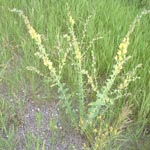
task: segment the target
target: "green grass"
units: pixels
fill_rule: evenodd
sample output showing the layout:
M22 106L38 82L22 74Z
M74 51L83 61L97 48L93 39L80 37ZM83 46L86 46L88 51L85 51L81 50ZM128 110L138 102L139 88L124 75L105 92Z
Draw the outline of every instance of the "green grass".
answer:
M53 91L50 87L50 79L44 78L33 72L27 71L26 66L36 66L44 75L48 76L49 74L48 69L42 65L41 60L34 56L34 54L38 49L33 40L31 40L22 19L18 15L11 12L8 10L15 8L23 10L26 15L28 16L32 26L35 28L38 33L42 34L43 43L50 58L54 63L57 69L60 60L63 54L59 48L55 48L60 42L65 50L67 44L62 36L68 32L69 22L67 14L68 14L67 8L65 0L58 1L50 0L48 3L46 0L38 1L24 1L24 0L15 2L12 0L1 0L0 3L0 36L0 67L1 71L0 73L1 85L6 87L8 94L13 98L15 94L18 98L21 90L25 91L25 95L29 95L34 99L38 99L37 95L42 93L43 97L42 98L47 100L51 99ZM88 70L90 75L93 72L91 64L92 60L91 51L92 49L94 53L96 62L96 73L98 81L102 86L105 82L103 81L108 78L114 63L114 57L123 38L128 31L130 26L136 15L141 13L144 8L150 8L149 2L145 0L141 1L141 4L135 0L131 1L125 0L103 0L99 1L81 0L70 0L68 3L70 7L71 14L75 20L74 31L78 41L82 41L82 33L85 22L89 15L92 16L88 23L86 36L84 42L81 52L86 54L86 58L83 61L83 66ZM145 127L149 125L150 121L149 115L150 111L150 95L149 91L150 87L150 82L149 78L150 74L150 55L149 51L150 45L150 32L149 34L150 15L145 15L136 27L130 38L130 43L127 54L132 56L124 68L124 74L142 62L142 68L138 69L137 74L140 78L140 79L130 85L127 91L132 94L125 99L119 100L112 108L115 114L107 115L106 122L111 122L111 120L120 114L121 108L125 105L126 101L130 107L131 104L132 113L131 117L133 122L137 127L136 136L139 137L143 134ZM78 92L78 74L74 72L76 68L69 65L75 63L75 61L72 57L74 53L70 53L70 57L67 61L63 72L62 81L69 85L70 92L72 97ZM0 128L6 132L8 131L7 124L16 125L19 121L12 121L10 124L8 117L15 118L12 114L16 111L13 107L12 109L5 108L4 96L2 94L1 101L4 104L0 106L0 113L5 114L8 110L8 116L4 115L0 117ZM96 37L98 32L102 39L97 40L89 50L86 50L89 41ZM95 98L95 94L89 93L89 103ZM89 130L86 134L87 134L91 140L95 135ZM27 135L27 142L33 136ZM3 142L2 138L0 140L0 146ZM82 101L81 95L78 97L81 98L78 102ZM82 104L80 104L80 111L82 108ZM132 134L132 129L128 132ZM83 89L80 85L79 90ZM11 147L12 143L8 141L5 142L9 142ZM38 101L42 101L40 97ZM84 112L80 112L82 116ZM12 136L16 136L14 132ZM37 143L40 143L37 138ZM10 132L10 139L12 134ZM105 130L107 127L103 127Z

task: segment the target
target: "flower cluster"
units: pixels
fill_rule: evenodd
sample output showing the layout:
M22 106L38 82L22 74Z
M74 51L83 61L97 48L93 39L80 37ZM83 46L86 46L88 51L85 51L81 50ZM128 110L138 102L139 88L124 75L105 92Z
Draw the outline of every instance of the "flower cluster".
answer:
M88 71L84 70L82 70L82 73L86 75L88 80L88 84L90 84L93 91L97 92L97 90L98 90L96 85L94 83L93 78L89 75Z

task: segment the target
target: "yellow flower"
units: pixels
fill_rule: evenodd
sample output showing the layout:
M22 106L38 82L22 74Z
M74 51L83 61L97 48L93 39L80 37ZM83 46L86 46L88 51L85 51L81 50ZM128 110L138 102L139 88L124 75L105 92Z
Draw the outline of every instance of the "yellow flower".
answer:
M123 43L120 44L119 47L121 50L126 49L128 45L128 44L123 42Z
M86 143L83 143L84 148L87 146Z
M127 53L127 49L123 49L122 53L125 55Z
M98 132L97 129L94 129L93 132L96 133Z
M80 128L82 126L84 122L82 118L80 118L79 124Z
M78 50L76 50L76 57L79 61L80 63L81 59L81 52Z
M114 129L114 135L117 135L117 129Z
M34 29L30 27L29 29L29 33L34 40L36 37L36 33Z
M95 147L98 148L100 146L97 144L95 144Z
M32 26L30 24L28 17L22 14L23 20L24 18L24 23L26 24L28 31L32 39L33 39L38 43L36 44L41 44L41 36L37 33L36 32Z
M120 62L123 61L123 57L121 56L119 57L118 58L118 59Z
M121 56L122 54L121 50L120 49L117 53L118 56Z
M97 119L101 120L102 116L98 116Z
M69 19L72 26L74 26L75 22L73 18L71 17L73 16L69 16Z
M113 130L113 127L110 127L110 132L114 131Z

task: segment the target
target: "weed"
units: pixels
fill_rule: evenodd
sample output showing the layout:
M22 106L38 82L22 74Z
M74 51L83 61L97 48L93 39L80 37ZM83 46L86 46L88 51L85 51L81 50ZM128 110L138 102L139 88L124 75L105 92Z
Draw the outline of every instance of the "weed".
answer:
M112 68L112 72L106 82L100 90L96 78L96 70L95 55L93 51L91 52L92 58L92 65L93 73L90 75L89 71L85 67L84 63L86 56L83 52L83 48L76 35L75 29L74 27L76 23L71 14L68 7L69 27L69 32L67 35L67 39L69 47L66 51L60 58L60 62L59 67L55 67L55 63L50 59L47 53L45 48L42 43L41 35L37 33L30 23L28 17L24 15L23 11L14 9L10 11L17 12L23 19L29 33L31 37L35 42L38 48L38 52L34 54L43 61L43 65L47 67L49 71L49 75L51 79L52 85L57 87L62 106L64 107L67 115L69 115L73 125L78 129L80 129L81 133L86 135L94 150L98 149L102 149L106 148L108 144L112 142L113 138L120 134L119 129L122 129L122 125L126 125L126 118L128 118L131 113L131 109L129 105L123 106L120 112L119 117L115 118L115 114L111 115L112 109L115 105L116 101L122 99L128 95L127 90L131 81L134 81L139 78L136 75L137 68L138 68L142 65L137 65L134 69L129 72L121 73L130 57L131 56L127 56L128 48L130 40L130 36L133 32L136 26L142 17L150 12L149 10L145 10L139 15L135 19L131 25L126 35L123 39L119 46L117 53L115 57L115 62ZM61 73L67 64L67 59L70 57L73 62L74 67L73 71L76 75L76 85L75 98L78 101L73 102L73 98L69 91L72 89L67 88L67 84L62 81L62 77ZM91 86L91 90L96 96L95 100L86 101L86 82ZM73 110L74 107L78 107L79 113L75 113ZM38 72L36 68L30 66L30 70ZM83 32L83 42L86 32L86 26ZM117 83L115 81L122 77L121 81ZM91 48L94 42L89 42ZM88 47L84 47L84 51L88 49ZM85 74L87 77L87 82L84 76ZM122 120L120 119L120 115L124 119ZM97 40L98 38L94 38ZM38 73L43 74L44 73Z

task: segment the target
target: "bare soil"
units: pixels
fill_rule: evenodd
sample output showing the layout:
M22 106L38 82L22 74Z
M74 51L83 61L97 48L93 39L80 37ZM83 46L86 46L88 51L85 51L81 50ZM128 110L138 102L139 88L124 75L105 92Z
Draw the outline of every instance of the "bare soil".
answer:
M58 104L58 101L45 102L40 104L37 103L33 100L27 97L25 99L22 106L21 110L18 110L16 101L14 98L12 99L7 95L7 91L5 87L1 85L0 90L0 94L2 98L2 96L8 101L12 100L11 101L11 102L18 111L18 117L20 114L22 115L18 121L19 121L19 125L16 125L15 132L14 142L16 142L15 150L26 150L29 144L32 149L30 150L35 150L37 141L40 140L41 142L38 148L42 150L43 146L45 150L82 150L83 148L83 144L85 141L83 137L79 134L73 130L69 124L65 127L63 125L64 120L62 120L61 115ZM50 127L53 122L55 126L55 128ZM3 138L8 138L7 135L2 135ZM11 124L6 128L8 128L8 132L10 129ZM22 100L21 96L18 97L20 97L20 101Z

